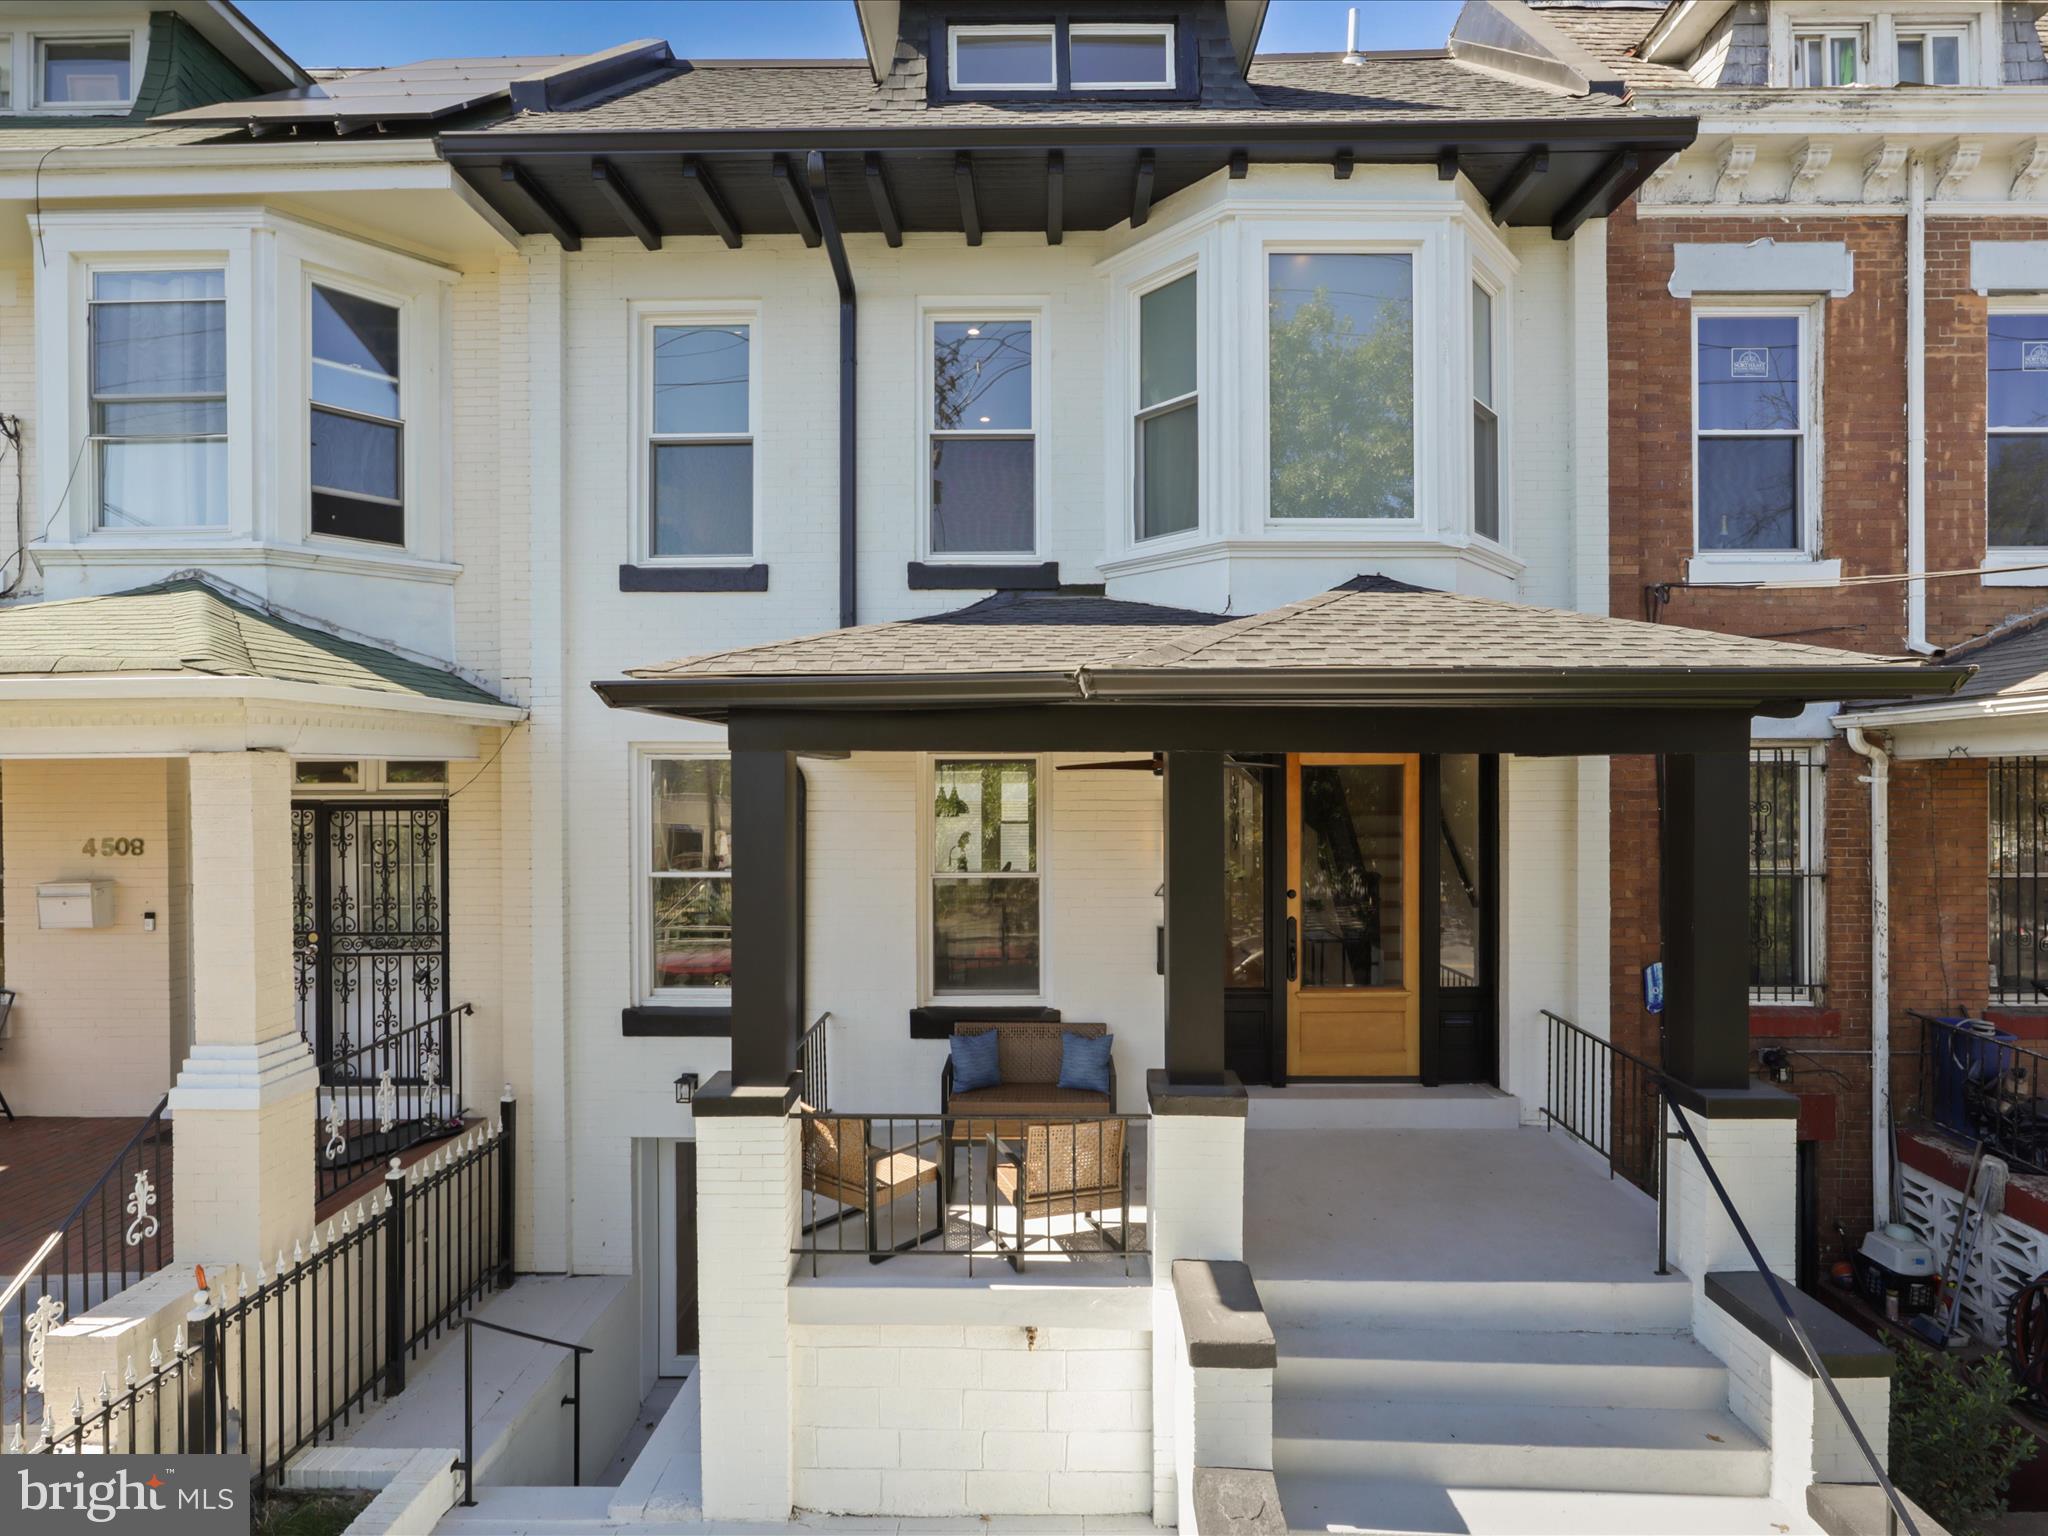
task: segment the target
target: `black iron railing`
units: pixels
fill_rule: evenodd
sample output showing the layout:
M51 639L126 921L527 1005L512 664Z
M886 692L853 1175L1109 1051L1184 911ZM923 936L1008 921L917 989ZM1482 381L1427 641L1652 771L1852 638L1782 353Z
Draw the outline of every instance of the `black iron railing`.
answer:
M408 1170L394 1164L381 1189L317 1227L310 1240L276 1256L276 1269L219 1276L211 1289L198 1271L196 1306L174 1338L169 1358L154 1344L146 1373L131 1358L118 1393L106 1380L91 1405L76 1388L69 1423L60 1427L46 1402L37 1432L23 1447L34 1454L148 1447L251 1457L253 1496L266 1498L295 1454L335 1435L374 1403L404 1391L409 1363L489 1293L511 1283L517 1106L506 1096L496 1125L476 1128Z
M829 1108L828 1025L833 1015L828 1011L821 1014L804 1033L798 1045L797 1063L801 1084L801 1096L805 1104L815 1109Z
M1125 1273L1149 1249L1142 1192L1134 1187L1150 1119L1144 1115L976 1117L803 1113L799 1113L803 1221L794 1252L809 1259L814 1274L825 1257L865 1257L872 1264L903 1256L964 1262L971 1275L977 1263L1004 1263L1020 1272L1031 1260L1120 1263Z
M318 1128L317 1197L323 1199L351 1184L373 1165L425 1141L454 1134L461 1126L463 1022L473 1013L473 1005L467 1003L335 1054L320 1063L322 1117Z
M1546 1124L1566 1132L1608 1160L1610 1176L1620 1176L1660 1201L1660 1222L1666 1165L1657 1069L1641 1057L1615 1046L1554 1012L1541 1010L1546 1023L1546 1096L1542 1111Z
M165 1266L171 1258L170 1188L165 1165L171 1150L171 1128L164 1118L168 1096L163 1097L59 1225L46 1236L0 1294L0 1345L14 1358L18 1387L11 1438L27 1444L31 1427L44 1417L42 1355L46 1332L66 1318L75 1318Z
M473 1484L475 1461L473 1438L474 1423L473 1334L478 1326L502 1334L570 1351L572 1361L572 1391L561 1400L561 1406L572 1406L572 1486L580 1486L581 1454L581 1367L582 1357L596 1352L590 1347L511 1328L469 1315L462 1320L464 1335L464 1424L463 1455L459 1465L463 1475L463 1507L475 1507Z
M2048 1173L2048 1110L2042 1097L2048 1090L2048 1056L1985 1020L1936 1017L1915 1011L1910 1014L1923 1025L1918 1104L1923 1115L1937 1129L1972 1143L1978 1142L2013 1165L2035 1173Z

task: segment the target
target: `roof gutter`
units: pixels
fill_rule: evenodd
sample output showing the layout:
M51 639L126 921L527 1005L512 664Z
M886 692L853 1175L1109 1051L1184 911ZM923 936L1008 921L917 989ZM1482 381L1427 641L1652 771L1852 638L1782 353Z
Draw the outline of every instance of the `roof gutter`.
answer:
M827 179L824 152L813 148L806 156L806 176L820 232L840 297L838 446L839 506L839 624L843 629L857 625L858 490L857 485L857 293Z

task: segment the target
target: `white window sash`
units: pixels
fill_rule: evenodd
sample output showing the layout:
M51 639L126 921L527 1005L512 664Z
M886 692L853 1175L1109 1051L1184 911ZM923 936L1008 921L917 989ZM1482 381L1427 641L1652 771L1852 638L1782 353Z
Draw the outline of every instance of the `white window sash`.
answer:
M1043 1003L1053 995L1054 913L1050 882L1053 805L1051 764L1045 756L1032 754L955 752L929 755L923 759L920 778L919 863L921 874L916 996L928 1003L942 1002L948 1006L1017 1006ZM991 878L1033 879L1038 899L1038 985L1035 992L971 993L939 990L935 984L937 911L933 896L940 882ZM936 868L932 812L939 768L952 762L1024 762L1032 765L1036 818L1033 871L946 871Z
M1172 90L1177 88L1177 72L1175 27L1171 24L1072 23L1069 28L1069 70L1071 87L1076 90ZM1164 78L1153 80L1080 80L1072 75L1072 39L1091 37L1155 37L1163 42Z
M1819 364L1812 310L1806 306L1694 306L1691 331L1693 527L1694 557L1711 561L1800 560L1819 558L1820 472L1814 405L1819 384ZM1707 439L1794 439L1801 444L1798 466L1798 544L1790 549L1707 549L1700 544L1701 493L1699 443ZM1797 320L1799 425L1789 429L1706 428L1699 425L1701 417L1699 350L1703 323L1709 319L1786 318Z
M951 92L998 93L1025 91L1053 92L1058 89L1058 70L1056 30L1052 24L1019 23L1007 25L1002 24L949 26L947 86ZM959 71L959 43L963 40L998 37L1044 39L1048 78L1041 82L990 84L962 84Z
M633 397L634 429L639 445L635 469L634 526L629 547L634 564L653 567L710 569L747 567L762 559L761 524L762 491L759 456L754 451L759 433L756 423L761 419L761 317L758 311L664 305L641 308L637 315L636 344L640 351ZM653 524L655 495L654 462L656 449L665 446L745 446L752 457L752 501L749 511L749 550L746 554L664 555L653 551ZM654 429L655 337L660 328L745 328L747 333L747 426L744 432L662 432Z
M730 880L733 870L657 871L652 868L653 831L655 823L654 786L656 773L661 764L699 762L715 764L729 762L729 753L710 750L693 751L685 748L641 751L636 765L633 872L634 908L633 931L634 997L645 1005L721 1009L731 1006L731 986L686 988L657 986L654 981L653 899L659 882Z

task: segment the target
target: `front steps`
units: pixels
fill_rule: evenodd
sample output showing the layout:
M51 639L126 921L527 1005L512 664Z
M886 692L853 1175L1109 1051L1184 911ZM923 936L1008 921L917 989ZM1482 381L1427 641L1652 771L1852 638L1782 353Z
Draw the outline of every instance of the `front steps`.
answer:
M1248 1087L1248 1129L1279 1131L1368 1129L1477 1131L1513 1129L1521 1122L1518 1098L1486 1085L1346 1084L1304 1083L1280 1088L1257 1086Z

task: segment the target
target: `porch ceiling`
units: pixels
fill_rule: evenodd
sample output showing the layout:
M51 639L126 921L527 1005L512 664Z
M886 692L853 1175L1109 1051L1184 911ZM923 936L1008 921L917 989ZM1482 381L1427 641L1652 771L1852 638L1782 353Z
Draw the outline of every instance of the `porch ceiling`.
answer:
M1254 707L1268 716L1338 706L1418 715L1477 709L1525 714L1625 710L1642 726L1663 712L1789 714L1811 701L1948 695L1969 676L1969 670L1426 590L1370 574L1301 602L1237 619L1082 595L1005 593L953 612L718 653L632 670L627 678L593 685L609 705L734 724L746 716L1014 712L1025 709L1060 713L1078 747L1105 744L1078 717L1136 713L1158 725L1194 711ZM1647 750L1585 738L1576 751Z

